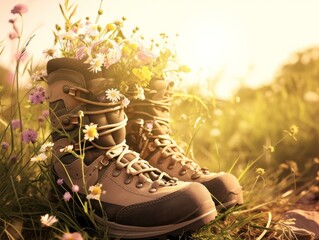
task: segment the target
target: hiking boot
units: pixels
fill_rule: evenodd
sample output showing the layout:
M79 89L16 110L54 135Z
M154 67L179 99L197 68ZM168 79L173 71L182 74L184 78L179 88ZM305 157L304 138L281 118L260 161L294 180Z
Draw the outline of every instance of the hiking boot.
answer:
M114 80L106 69L96 73L88 71L89 65L72 58L51 59L47 65L49 99L50 103L50 118L52 126L55 155L53 169L56 179L63 179L62 193L76 185L80 186L78 193L83 199L89 199L94 209L94 216L97 222L104 225L108 230L110 235L122 238L138 238L138 239L179 234L189 230L194 230L206 224L215 218L216 214L215 206L207 189L200 184L182 182L172 178L159 170L149 165L147 161L141 159L137 153L130 150L125 141L127 118L123 109L128 105L128 100L121 94L113 88ZM84 159L78 156L85 149Z
M217 207L228 208L243 203L242 190L237 178L233 174L223 172L217 173L209 172L207 168L201 167L191 159L187 158L183 150L175 142L170 136L169 117L169 110L171 99L171 84L164 80L151 80L148 87L144 89L144 94L145 100L137 99L130 97L131 102L126 111L129 120L127 126L127 143L133 150L138 152L142 158L148 161L150 165L159 169L180 180L188 182L198 182L204 185L211 193ZM131 95L136 94L132 90Z

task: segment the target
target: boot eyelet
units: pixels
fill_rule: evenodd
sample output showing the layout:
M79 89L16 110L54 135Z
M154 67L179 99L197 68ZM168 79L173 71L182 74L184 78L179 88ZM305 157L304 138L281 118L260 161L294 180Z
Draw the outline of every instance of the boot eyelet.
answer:
M152 188L148 191L151 193L154 193L158 190L156 188Z
M137 183L136 186L138 188L142 188L144 186L143 183Z
M68 85L64 85L63 88L63 92L67 94L70 92L70 87Z
M173 169L175 165L171 165L171 164L167 166L168 171L169 170L172 170Z
M132 177L127 177L127 179L123 182L127 185L130 184L132 181Z
M182 176L186 174L186 172L187 171L183 170L179 172L179 175Z
M131 183L131 179L127 179L123 182L127 185Z
M165 159L158 159L157 162L159 164L163 164L164 160Z
M202 174L194 173L191 177L192 180L198 179L201 175Z
M70 119L69 118L66 118L62 119L63 126L64 125L66 126L70 124Z
M112 174L113 177L116 177L120 175L121 171L116 169L115 169Z

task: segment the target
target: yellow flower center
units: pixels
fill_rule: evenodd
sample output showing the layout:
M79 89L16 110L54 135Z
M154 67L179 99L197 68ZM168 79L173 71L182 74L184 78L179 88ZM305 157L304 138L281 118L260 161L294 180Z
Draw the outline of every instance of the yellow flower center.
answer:
M101 188L98 186L93 186L91 190L91 194L96 195L100 195L102 192Z
M88 137L92 138L90 137L95 137L97 133L97 132L96 128L94 128L90 127L87 131L87 132Z

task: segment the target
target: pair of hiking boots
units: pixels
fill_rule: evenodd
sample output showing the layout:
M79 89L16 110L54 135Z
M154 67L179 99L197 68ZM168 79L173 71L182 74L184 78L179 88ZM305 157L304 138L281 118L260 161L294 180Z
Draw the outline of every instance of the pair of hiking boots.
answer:
M79 186L79 194L84 198L95 189L98 198L91 200L93 206L97 206L95 212L95 219L101 224L107 226L110 235L126 238L136 238L140 239L179 234L183 232L196 229L206 224L215 218L217 214L216 207L228 208L243 203L241 188L236 178L228 173L211 173L206 168L202 168L192 160L186 157L183 151L170 137L169 120L170 86L165 80L151 80L145 91L145 100L139 100L129 96L136 93L128 91L129 104L127 99L114 89L116 79L112 78L112 74L106 69L96 73L88 72L88 65L73 58L50 59L47 66L48 78L48 88L50 107L50 117L53 131L52 135L56 156L53 167L55 178L64 179L63 189L71 189L75 185ZM85 142L82 129L84 125L97 124L96 132L98 137ZM69 151L63 150L71 144L75 152L85 149L84 159L80 159ZM107 219L103 218L103 212L106 213ZM110 95L105 95L106 90ZM78 115L83 112L83 117Z

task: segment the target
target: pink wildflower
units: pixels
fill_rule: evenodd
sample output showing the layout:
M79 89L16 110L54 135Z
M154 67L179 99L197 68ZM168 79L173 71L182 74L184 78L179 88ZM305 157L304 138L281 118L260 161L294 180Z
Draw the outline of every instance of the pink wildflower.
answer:
M61 179L57 179L57 184L59 185L63 185L63 181L64 183L63 179L59 178Z
M108 50L106 54L106 58L104 64L105 67L108 68L112 65L116 63L120 60L121 56L121 52L118 47L117 49L116 46L114 49L112 48Z
M79 191L79 186L75 184L75 185L72 186L72 190L75 194L76 193Z
M21 128L21 121L18 119L13 119L11 122L13 130Z
M69 202L72 197L72 196L68 191L64 193L63 197L64 201L68 202L68 200Z
M146 128L150 130L152 130L154 126L153 123L154 122L150 122L146 123Z
M157 58L156 54L149 50L150 49L143 48L139 48L138 52L137 53L137 57L143 65L144 64L148 64L155 60Z
M19 37L17 33L16 32L13 32L9 33L9 36L10 40L13 40Z
M122 100L122 106L125 108L129 105L130 101L129 99L125 98Z
M64 233L61 239L62 240L83 240L83 239L82 235L78 232L73 232L75 233Z
M37 139L37 132L31 129L26 129L28 130L23 131L21 135L21 138L22 142L27 143L25 144L31 143L29 142L35 143Z
M1 145L1 147L3 150L7 150L9 147L9 143L5 142L2 142Z
M12 14L17 14L21 15L28 12L28 7L24 4L19 4L15 5L13 9L11 11Z
M32 104L37 104L42 103L47 99L45 91L43 87L37 86L34 91L29 94L29 99Z
M78 48L76 52L76 58L79 60L83 59L86 55L87 48L86 46L82 46Z

